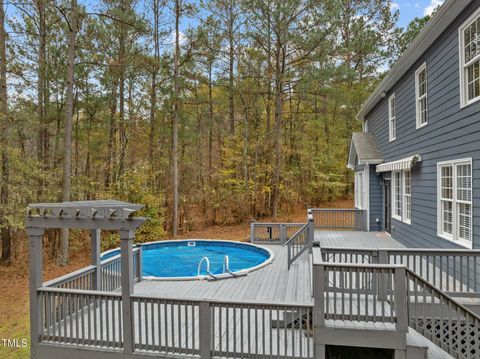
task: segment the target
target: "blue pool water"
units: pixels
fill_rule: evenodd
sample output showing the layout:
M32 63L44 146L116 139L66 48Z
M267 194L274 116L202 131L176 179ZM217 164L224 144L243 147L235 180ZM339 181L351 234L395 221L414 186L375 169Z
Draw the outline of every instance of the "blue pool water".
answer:
M142 246L143 252L143 276L148 277L196 277L200 260L204 257L208 258L210 262L210 271L214 274L223 274L223 262L226 254L229 258L229 264L231 272L236 272L255 267L263 263L270 258L270 252L260 247L250 245L236 242L196 240L187 241L163 241L146 244ZM101 257L104 260L119 254L119 250L115 250L107 253ZM203 262L200 274L205 276L206 272L206 266Z

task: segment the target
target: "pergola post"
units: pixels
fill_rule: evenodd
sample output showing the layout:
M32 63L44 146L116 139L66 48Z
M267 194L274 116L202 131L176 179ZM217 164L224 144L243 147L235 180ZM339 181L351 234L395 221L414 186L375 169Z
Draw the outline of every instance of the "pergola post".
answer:
M133 241L135 237L135 232L132 230L119 230L121 245L121 282L122 304L123 328L123 347L125 353L133 353L134 345L134 335L133 318L131 296L134 290L133 271Z
M40 305L38 297L37 289L43 286L43 247L42 243L45 230L44 228L27 228L27 232L29 237L29 246L30 258L29 262L30 278L30 321L31 343L31 358L36 358L36 347L39 342L39 336L42 330L39 319Z
M100 258L101 248L101 230L97 229L91 231L91 264L96 267L95 273L94 275L93 290L101 290L101 268L100 264L101 262Z

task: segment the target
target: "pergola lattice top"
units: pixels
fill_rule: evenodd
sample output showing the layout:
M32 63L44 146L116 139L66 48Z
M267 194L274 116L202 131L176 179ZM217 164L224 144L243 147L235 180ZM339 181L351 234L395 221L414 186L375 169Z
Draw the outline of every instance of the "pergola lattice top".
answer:
M144 207L141 205L113 200L95 200L91 201L79 201L52 203L36 203L28 205L27 220L27 227L52 228L86 228L110 229L114 230L127 229L134 229L144 222L145 218L134 217L134 214Z

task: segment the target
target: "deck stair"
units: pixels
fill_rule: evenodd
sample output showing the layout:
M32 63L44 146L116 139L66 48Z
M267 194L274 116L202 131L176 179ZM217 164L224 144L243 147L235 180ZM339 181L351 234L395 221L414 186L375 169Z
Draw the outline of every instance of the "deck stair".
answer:
M322 254L322 259L333 262L325 262L326 280L326 301L334 304L327 305L326 317L357 320L354 314L355 308L351 307L352 298L366 298L374 308L382 305L382 311L394 309L393 316L400 320L395 302L398 294L394 289L398 283L397 272L401 269L405 279L406 303L407 307L405 313L408 317L408 329L407 340L411 343L417 341L419 336L423 339L423 343L430 344L427 351L422 346L407 344L407 358L426 358L433 357L438 358L438 353L445 352L446 358L480 358L480 316L477 314L480 302L478 295L476 282L471 279L466 280L458 274L467 269L458 267L448 275L442 274L445 278L438 280L438 272L431 262L443 263L430 252L424 260L421 253L403 259L406 263L387 264L383 267L378 262L380 257L388 258L389 254L385 252L380 255L370 250L360 249L356 254L354 249L343 249L334 250L328 247ZM377 316L378 309L373 309L373 314L368 308L369 303L364 305L365 322L371 321L367 315ZM463 260L459 253L455 253L454 265L469 265L473 262ZM393 270L393 274L384 273ZM458 292L451 292L454 287ZM431 346L437 347L436 352ZM358 310L357 317L362 310ZM449 288L449 293L444 289Z

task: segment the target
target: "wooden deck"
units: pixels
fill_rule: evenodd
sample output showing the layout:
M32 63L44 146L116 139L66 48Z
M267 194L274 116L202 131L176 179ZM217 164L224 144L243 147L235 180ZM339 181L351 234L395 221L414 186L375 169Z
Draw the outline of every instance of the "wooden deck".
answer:
M371 249L384 248L405 248L402 244L398 242L389 235L383 232L373 232L351 231L335 231L315 230L315 241L320 243L320 247L353 248L367 248Z
M133 291L137 295L145 295L163 298L206 299L221 300L230 300L246 302L301 304L312 305L313 301L311 294L311 270L308 253L303 254L292 266L289 271L287 267L287 248L277 245L266 246L274 253L274 260L270 265L242 277L222 279L215 281L204 280L184 281L164 281L146 280L136 284Z

